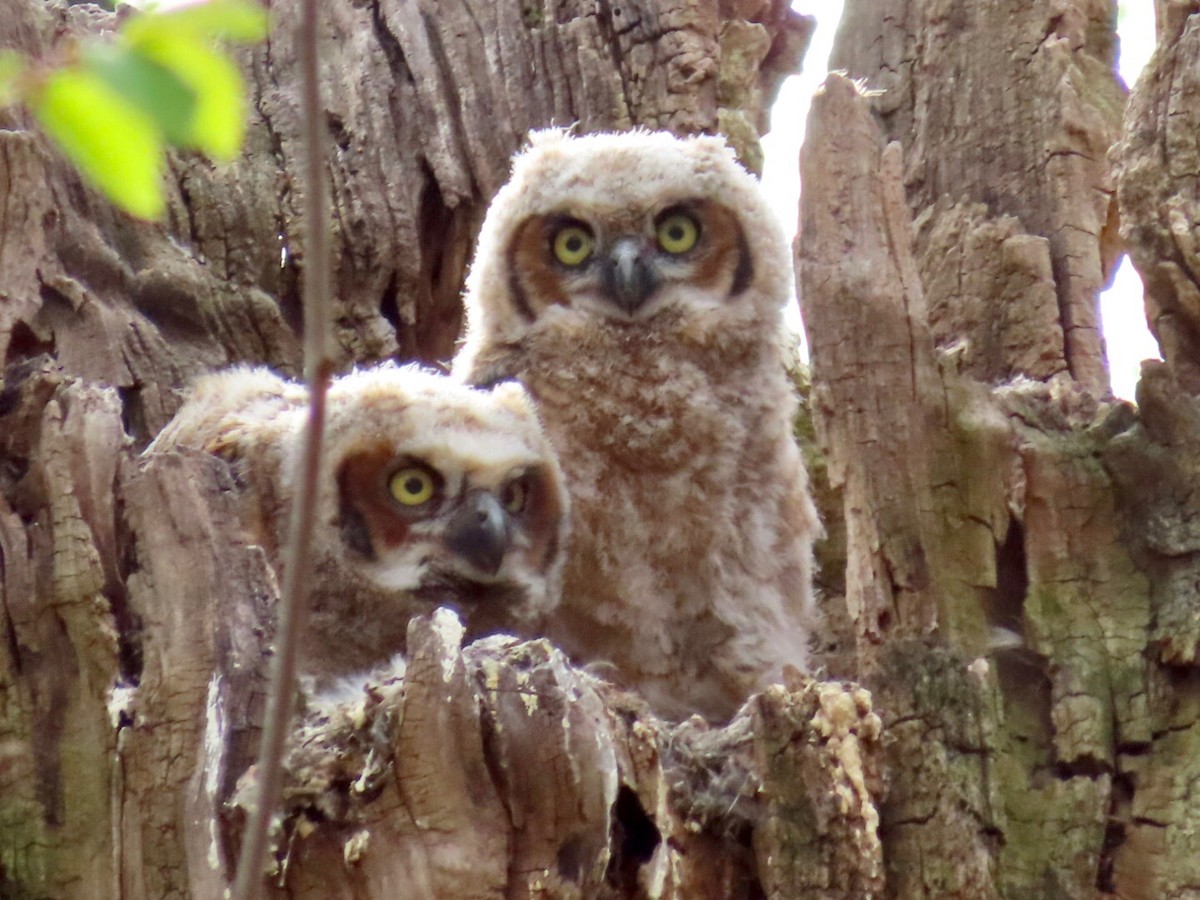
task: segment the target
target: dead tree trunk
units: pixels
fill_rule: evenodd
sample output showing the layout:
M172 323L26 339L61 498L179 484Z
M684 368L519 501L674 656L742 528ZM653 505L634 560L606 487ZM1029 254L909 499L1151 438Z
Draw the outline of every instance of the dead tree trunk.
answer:
M664 725L633 699L575 669L549 644L491 639L463 648L452 616L412 623L409 672L354 710L305 718L290 757L289 806L272 883L280 896L817 898L1191 896L1200 852L1187 803L1196 763L1198 442L1194 115L1186 106L1200 12L1191 0L1161 3L1163 45L1128 110L1124 139L1110 164L1125 102L1112 73L1114 5L1104 0L975 4L850 0L835 62L873 94L835 76L813 109L805 155L799 285L813 349L811 404L827 475L825 573L826 605L854 634L830 668L867 686L810 682L764 693L725 729ZM243 360L296 369L299 277L304 261L293 2L277 1L270 42L243 55L255 107L246 155L224 170L187 155L171 161L169 220L159 226L129 221L83 185L19 110L0 111L1 206L0 596L0 897L219 897L227 882L259 716L277 584L260 551L242 541L225 466L204 456L137 457L178 405L181 387L197 372ZM777 82L799 64L811 25L778 0L496 2L492 0L332 0L323 7L340 365L386 358L448 359L460 324L459 291L481 216L527 130L548 124L725 132L751 167ZM1094 303L1124 239L1151 287L1152 315L1168 360L1146 372L1139 411L1108 399ZM43 57L114 20L91 5L1 0L0 45Z
M1107 151L1121 136L1124 98L1113 73L1115 2L964 4L849 1L832 64L863 80L868 96L836 77L814 105L805 152L799 279L813 346L813 407L834 490L846 517L846 604L857 626L857 676L871 689L886 726L889 791L881 822L889 894L899 897L1194 897L1197 847L1188 788L1199 765L1189 743L1195 728L1196 551L1195 244L1195 115L1185 106L1200 10L1194 3L1166 3L1160 50L1130 104L1113 166ZM1108 398L1095 305L1124 239L1150 284L1150 311L1168 360L1145 370L1138 411Z

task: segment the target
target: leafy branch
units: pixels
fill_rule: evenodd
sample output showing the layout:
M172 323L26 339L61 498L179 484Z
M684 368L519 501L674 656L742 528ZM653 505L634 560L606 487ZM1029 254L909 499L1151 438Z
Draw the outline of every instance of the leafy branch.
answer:
M112 36L69 45L61 59L51 64L26 61L12 53L0 54L0 103L24 102L47 133L87 179L128 212L146 218L159 217L165 208L162 182L167 146L197 150L220 162L235 159L243 144L247 110L246 86L235 63L215 47L219 41L254 42L267 36L267 13L252 0L207 0L169 11L134 13ZM283 748L292 711L297 649L307 613L308 582L311 578L311 544L330 365L327 351L330 256L317 57L318 0L304 0L299 31L305 120L305 216L309 238L304 289L305 370L310 393L310 413L303 439L297 496L291 513L268 704L258 764L259 789L256 807L246 828L232 894L240 900L259 897L269 824L279 799Z
M68 45L57 61L29 61L12 52L0 55L0 101L25 103L45 131L88 180L129 213L145 218L159 218L165 207L162 182L167 146L197 150L218 161L231 161L240 152L245 132L248 106L246 86L235 63L217 47L219 42L255 42L267 36L267 14L254 0L211 0L165 11L132 13L114 34Z
M328 354L330 312L331 258L325 148L326 137L319 79L319 0L302 0L298 36L302 91L304 166L304 217L308 239L303 287L305 376L309 394L309 412L303 436L296 494L290 515L276 640L263 733L258 758L258 796L243 838L232 895L237 900L254 900L261 895L268 833L282 790L282 761L294 703L294 685L300 641L307 622L309 588L313 564L310 550L317 516L318 483L331 365Z

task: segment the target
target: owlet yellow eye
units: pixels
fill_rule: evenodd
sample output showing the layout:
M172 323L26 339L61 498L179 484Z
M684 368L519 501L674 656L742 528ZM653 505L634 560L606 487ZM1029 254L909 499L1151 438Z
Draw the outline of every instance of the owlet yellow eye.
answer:
M575 225L568 225L557 232L553 240L553 251L556 259L564 265L572 268L580 266L590 257L593 247L593 237L585 228Z
M408 466L399 469L390 477L388 485L392 497L403 506L414 507L428 502L434 495L436 486L432 475L423 468Z
M503 505L508 512L516 514L523 511L527 501L528 489L523 479L518 479L509 483L503 490L500 498Z
M686 253L694 247L699 237L699 227L694 219L684 213L676 213L665 218L657 225L657 239L661 248L667 253L675 255Z

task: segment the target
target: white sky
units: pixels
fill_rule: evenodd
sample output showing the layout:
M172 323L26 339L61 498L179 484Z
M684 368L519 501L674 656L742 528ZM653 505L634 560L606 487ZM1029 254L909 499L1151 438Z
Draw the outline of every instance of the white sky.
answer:
M817 17L818 24L801 74L785 80L773 110L771 131L763 140L766 160L763 178L777 214L793 234L797 225L800 184L797 154L803 138L809 100L827 73L827 62L843 0L793 0L793 9ZM1117 396L1132 400L1142 359L1159 357L1158 348L1146 326L1141 282L1132 267L1123 259L1110 289L1101 295L1101 312L1105 331L1113 390ZM1150 0L1121 0L1119 26L1122 50L1119 68L1127 84L1132 85L1154 48L1154 13ZM790 321L799 332L799 312L793 309Z

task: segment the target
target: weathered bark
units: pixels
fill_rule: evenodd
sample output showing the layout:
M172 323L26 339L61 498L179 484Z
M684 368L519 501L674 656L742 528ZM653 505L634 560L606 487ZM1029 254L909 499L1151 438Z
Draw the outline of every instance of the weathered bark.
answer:
M834 61L874 93L834 76L813 106L804 156L799 285L812 344L814 416L847 524L847 604L859 635L854 670L872 691L889 736L889 795L881 810L889 895L900 897L1181 897L1194 895L1196 853L1186 789L1200 766L1190 749L1196 681L1191 676L1197 622L1195 402L1179 387L1187 378L1183 341L1142 380L1140 412L1109 400L1095 327L1095 297L1119 249L1107 148L1117 138L1122 104L1112 68L1113 3L950 4L849 2ZM1142 270L1177 273L1196 263L1185 234L1195 227L1193 167L1169 139L1195 144L1186 117L1170 116L1167 100L1186 88L1186 33L1200 17L1193 3L1168 10L1160 53L1138 87L1118 153L1124 230ZM1162 275L1167 305L1174 315L1185 302L1174 278ZM1159 333L1180 328L1159 315ZM1168 88L1163 71L1180 73Z
M1200 56L1200 20L1195 3L1174 2L1166 4L1159 19L1161 43L1130 101L1123 140L1116 150L1123 237L1128 241L1130 255L1146 285L1149 323L1173 376L1192 397L1200 393L1200 271L1197 263L1196 223L1200 218L1196 190L1200 180L1200 113L1193 102L1198 88L1197 63Z
M1128 761L1123 794L1115 812L1124 843L1113 856L1113 886L1127 897L1194 897L1200 878L1200 839L1194 826L1194 805L1187 785L1200 775L1197 647L1200 643L1200 533L1197 507L1200 494L1200 315L1200 264L1197 141L1189 122L1195 122L1196 61L1200 48L1200 3L1172 1L1158 4L1159 46L1135 88L1126 112L1123 139L1114 152L1122 214L1122 234L1146 287L1147 315L1166 362L1145 361L1137 395L1141 414L1137 425L1113 444L1108 456L1136 558L1149 577L1154 615L1147 654L1153 663L1147 692L1154 728L1144 752Z
M174 411L190 375L235 361L297 368L298 274L304 262L296 60L291 32L278 27L267 44L242 54L254 98L246 155L222 170L186 154L172 158L168 221L156 226L124 218L87 187L17 109L4 111L0 158L7 200L0 213L6 303L0 309L0 348L4 351L2 488L4 765L0 770L0 894L15 897L219 897L230 879L240 821L235 785L250 781L278 586L259 548L246 544L225 466L202 455L136 455ZM387 692L333 733L333 754L309 763L297 744L281 891L288 896L648 896L715 897L872 895L883 884L876 832L881 727L863 690L813 681L761 696L727 730L659 723L639 704L575 670L549 645L493 642L462 649L452 620L414 621L410 664L400 691ZM529 128L576 123L585 129L646 125L684 132L724 130L752 166L767 105L783 75L797 66L812 25L779 2L520 5L516 2L326 3L325 69L333 187L339 365L399 355L433 361L450 355L461 315L457 297L481 213ZM114 21L94 7L7 0L0 44L42 58ZM295 14L286 1L272 10L282 24Z
M288 815L280 844L282 896L577 897L751 898L757 896L867 897L882 887L882 860L875 830L880 724L866 692L852 686L808 681L793 693L774 688L757 698L726 728L712 731L697 721L670 728L647 714L644 703L576 670L550 644L493 637L460 651L462 628L448 611L410 624L408 667L402 678L382 685L359 707L310 710L288 759ZM238 797L251 795L252 772Z
M1200 641L1200 438L1194 132L1188 100L1200 11L1194 0L1159 1L1162 45L1130 104L1113 166L1123 100L1112 70L1113 4L1105 0L963 4L927 0L849 1L834 60L869 90L834 76L813 108L805 156L799 282L813 356L810 396L827 490L826 604L853 632L829 668L868 687L807 680L757 696L729 726L667 725L545 644L493 638L462 649L452 617L413 622L408 672L351 706L307 710L292 744L279 896L602 897L1190 897L1200 876L1188 791L1198 772L1196 647ZM4 638L0 647L0 896L218 897L229 877L257 733L277 585L260 551L243 540L224 465L201 455L136 456L172 413L191 374L241 360L296 370L299 274L304 262L296 60L292 34L281 28L242 56L255 98L246 155L222 170L187 155L172 159L167 224L133 223L88 190L17 109L0 112L3 389L0 393L0 540ZM725 132L753 167L766 104L801 56L810 26L777 0L518 3L513 0L335 0L323 6L340 365L389 357L447 359L460 324L458 294L480 217L527 130L551 124ZM1150 315L1167 361L1145 371L1137 409L1107 399L1095 300L1119 249L1114 181L1118 174L1123 237L1150 286ZM113 20L88 6L4 0L0 45L40 56ZM276 2L277 22L294 18L292 2Z
M939 343L965 339L962 362L967 372L987 382L1022 374L1042 379L1066 370L1084 387L1099 396L1109 388L1098 325L1097 295L1117 260L1116 207L1105 153L1117 137L1124 95L1115 76L1115 3L1110 0L1011 0L1005 3L965 4L920 0L848 0L831 65L883 92L874 104L887 138L905 146L901 175L917 228L914 257L929 293L929 326Z

